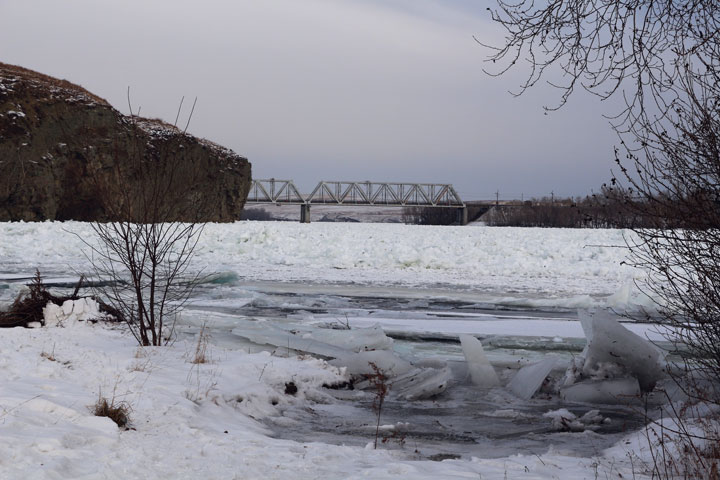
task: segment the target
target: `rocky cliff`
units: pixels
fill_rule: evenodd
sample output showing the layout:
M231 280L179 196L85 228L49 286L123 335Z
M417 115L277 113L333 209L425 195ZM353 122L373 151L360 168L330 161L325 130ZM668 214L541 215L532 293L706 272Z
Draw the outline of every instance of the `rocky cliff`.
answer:
M195 138L161 121L124 116L102 99L75 85L19 67L0 63L0 221L83 220L114 220L131 218L140 221L172 220L231 221L238 219L243 208L251 177L250 162L231 151L206 140Z

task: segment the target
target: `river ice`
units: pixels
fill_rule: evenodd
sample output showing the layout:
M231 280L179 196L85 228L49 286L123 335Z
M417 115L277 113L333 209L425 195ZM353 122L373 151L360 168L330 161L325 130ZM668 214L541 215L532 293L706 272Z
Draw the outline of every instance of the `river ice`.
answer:
M378 478L460 478L471 474L493 479L531 473L532 478L579 478L594 473L594 465L608 465L608 472L631 474L627 459L603 458L604 449L627 442L637 449L640 441L627 433L643 425L634 407L570 402L559 397L548 384L561 381L567 368L585 348L585 335L576 308L613 309L632 314L651 305L633 286L644 274L623 264L622 231L437 227L372 224L310 224L243 222L229 225L207 225L195 263L211 276L197 291L179 321L175 346L138 355L127 335L75 321L71 326L15 331L2 337L4 375L0 400L4 413L0 446L11 460L0 459L0 472L13 479L33 467L40 478L124 478L152 470L163 454L163 475L190 479L203 470L208 478L351 478L369 475ZM79 275L90 271L81 238L92 242L91 228L83 223L0 224L0 304L12 301L37 266L56 289L70 288ZM119 432L93 419L85 408L100 391L121 392L134 405L136 431ZM373 391L362 389L362 373L369 373L368 358L392 372L390 393L381 416L382 452L363 449L374 437ZM203 323L211 327L213 364L196 367L186 361ZM205 446L198 452L160 452L155 443L157 434L190 451L197 435ZM663 339L652 324L622 323L641 337ZM478 367L493 369L497 382L470 382ZM49 349L72 367L41 357ZM288 381L300 388L296 396L286 394ZM355 374L356 390L342 389ZM458 338L464 334L466 348L464 353ZM45 471L38 466L48 454Z

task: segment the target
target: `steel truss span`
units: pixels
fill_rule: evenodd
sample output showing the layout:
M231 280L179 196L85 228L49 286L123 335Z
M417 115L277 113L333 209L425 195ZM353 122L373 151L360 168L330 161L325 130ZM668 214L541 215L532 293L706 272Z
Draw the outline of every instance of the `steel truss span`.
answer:
M299 204L348 205L369 206L417 206L440 207L464 207L465 205L451 184L398 183L382 182L321 181L307 197L302 196L292 180L264 179L253 179L246 203Z
M307 198L307 202L311 204L365 205L392 206L464 207L464 204L451 184L394 183L331 181L321 181Z
M378 182L320 181L308 196L303 196L291 180L265 179L253 179L246 202L250 204L285 204L301 206L301 222L306 223L310 221L310 205L385 206L449 207L458 209L458 223L467 224L467 208L451 184L408 183Z
M292 180L262 179L253 179L246 201L246 203L277 204L294 204L301 205L306 203L305 199L299 192Z

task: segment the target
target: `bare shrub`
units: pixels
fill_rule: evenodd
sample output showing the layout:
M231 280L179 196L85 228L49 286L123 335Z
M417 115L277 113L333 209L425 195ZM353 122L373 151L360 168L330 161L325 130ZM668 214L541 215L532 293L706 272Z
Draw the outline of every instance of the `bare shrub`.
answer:
M550 83L560 88L562 106L578 86L605 99L618 95L625 103L623 110L614 115L614 126L622 141L614 156L621 172L611 182L611 188L621 185L627 206L644 220L626 240L631 257L628 263L647 270L650 278L643 286L653 299L668 326L666 339L689 351L682 374L674 374L675 383L689 396L689 405L696 401L700 418L710 418L709 413L720 406L720 216L720 2L697 0L674 2L603 0L550 0L538 3L531 0L497 0L498 8L491 13L494 20L507 31L503 44L494 48L490 60L500 67L494 74L501 74L526 60L530 68L525 82L520 87L520 94L550 75L560 73L563 77ZM686 455L685 449L697 452L717 443L717 435L692 430L698 416L683 416L681 411L674 412L679 427L670 433L672 441L686 444L675 458L695 462L700 471L706 466L698 455ZM662 459L654 473L661 478L674 476L665 466L668 440L663 433L651 445ZM688 466L682 475L692 477L694 470Z
M662 405L655 414L645 411L650 423L645 432L650 449L651 461L646 469L656 478L687 478L709 480L720 480L720 412L717 408L708 409L708 401L694 399L673 403L668 395L667 411ZM703 387L696 386L691 390L698 393ZM704 398L712 398L712 394L704 394Z
M167 344L172 335L177 312L182 308L199 281L200 273L190 271L190 263L204 226L199 220L204 218L209 208L200 193L192 190L203 174L201 162L180 172L173 160L174 155L185 148L185 132L158 122L141 119L133 115L131 106L129 143L131 148L126 161L115 161L110 168L114 169L111 175L101 172L103 165L95 165L98 170L92 177L105 211L112 222L95 222L92 227L100 243L85 242L90 251L88 256L98 277L112 280L98 289L99 295L111 305L119 318L125 321L139 344L145 346ZM149 135L159 136L156 145L150 148L146 144Z

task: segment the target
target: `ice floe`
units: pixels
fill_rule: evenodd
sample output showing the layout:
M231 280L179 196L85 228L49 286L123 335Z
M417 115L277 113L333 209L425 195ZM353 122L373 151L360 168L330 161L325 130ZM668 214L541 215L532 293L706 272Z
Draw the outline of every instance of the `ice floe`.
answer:
M557 360L554 356L533 364L522 367L514 376L508 385L507 388L519 397L528 400L536 393L556 365Z
M459 336L463 353L467 362L469 375L472 383L478 386L487 388L497 386L500 384L497 374L485 354L481 342L471 335L464 334Z
M647 340L628 330L607 312L600 311L592 313L580 311L579 318L587 339L587 345L581 354L573 360L567 371L560 393L562 398L568 401L596 403L626 403L646 392L652 391L658 381L663 378L665 365L663 352Z

